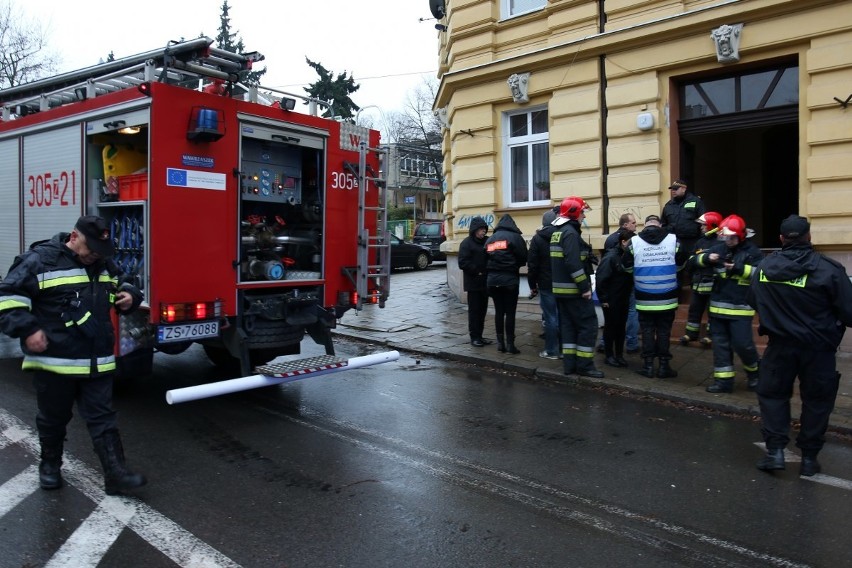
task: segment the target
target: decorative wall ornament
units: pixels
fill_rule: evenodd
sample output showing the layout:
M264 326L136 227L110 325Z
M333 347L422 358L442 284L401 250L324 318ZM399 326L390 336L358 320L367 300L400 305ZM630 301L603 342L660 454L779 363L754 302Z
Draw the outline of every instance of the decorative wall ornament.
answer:
M738 24L730 25L724 24L716 28L711 31L711 37L715 43L717 59L719 63L728 63L737 62L741 59L739 53L740 35L744 24Z
M530 73L526 72L527 73L516 73L511 75L507 81L510 88L513 100L516 103L529 103L528 88Z
M448 111L448 107L444 106L433 111L434 116L436 117L440 124L443 129L449 129L450 125L449 122Z

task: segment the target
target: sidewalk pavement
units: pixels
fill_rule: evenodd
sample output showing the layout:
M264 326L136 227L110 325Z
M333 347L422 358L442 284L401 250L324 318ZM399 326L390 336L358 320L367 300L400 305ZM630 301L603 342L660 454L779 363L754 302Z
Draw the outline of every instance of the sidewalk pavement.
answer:
M343 316L334 333L352 339L377 343L393 349L514 372L535 379L615 389L663 401L670 401L744 415L759 416L757 396L745 388L745 373L736 354L737 375L734 392L730 394L710 394L704 388L712 383L712 349L693 344L682 346L674 340L672 344L672 367L679 373L675 379L650 379L636 373L643 363L639 354L624 355L630 364L629 368L616 368L605 365L602 354L596 354L596 366L605 373L605 378L598 379L562 374L562 361L539 358L538 353L544 349L540 312L536 300L521 299L517 314L515 344L522 353L515 355L498 352L495 345L471 347L467 326L467 306L456 299L448 286L445 266L441 263L419 272L395 272L391 277L390 295L384 309L368 305L360 313L349 312ZM839 353L836 364L842 376L835 409L831 416L829 432L847 436L852 434L852 355ZM489 307L484 336L494 339L493 307ZM801 408L797 389L791 403L793 418L798 418ZM683 332L683 321L675 321L672 337L679 338ZM764 345L759 341L758 350L762 352Z

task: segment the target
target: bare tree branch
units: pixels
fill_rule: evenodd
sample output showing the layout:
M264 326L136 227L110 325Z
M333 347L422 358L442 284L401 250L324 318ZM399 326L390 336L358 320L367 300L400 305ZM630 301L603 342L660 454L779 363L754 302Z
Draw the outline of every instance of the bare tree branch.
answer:
M56 70L59 58L57 54L48 48L47 33L38 20L25 18L22 12L10 1L0 3L0 88L11 87L38 79Z

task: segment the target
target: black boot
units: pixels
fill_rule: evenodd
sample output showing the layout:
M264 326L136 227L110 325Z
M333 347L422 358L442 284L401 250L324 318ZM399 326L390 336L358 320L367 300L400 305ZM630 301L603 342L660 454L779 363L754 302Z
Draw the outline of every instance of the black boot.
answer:
M654 377L654 357L644 357L644 365L641 369L637 371L639 374L650 378Z
M508 336L506 344L506 351L511 354L519 354L521 353L519 349L517 349L514 343L514 336Z
M767 471L784 470L785 468L784 452L783 448L767 448L765 456L757 463L756 467L763 471Z
M504 341L504 337L501 333L496 335L497 347L497 351L505 353L506 351L506 347Z
M816 474L821 472L821 466L817 460L816 456L802 456L802 459L800 467L800 476L810 477Z
M577 357L577 364L576 374L586 377L595 378L604 378L604 373L596 368L593 357Z
M123 448L119 434L117 430L108 430L98 438L94 440L94 447L104 469L105 485L105 491L107 495L115 495L144 486L148 482L143 475L131 472L126 468Z
M63 484L61 473L63 446L63 440L56 441L46 438L40 438L41 448L41 460L39 466L39 479L40 487L45 490L51 490L61 488Z
M734 380L732 379L716 379L712 385L708 386L705 390L711 393L732 393Z
M660 364L656 374L656 378L673 378L677 376L677 372L670 367L670 359L666 358L660 358Z
M747 372L747 390L751 391L755 391L758 385L759 374L757 371Z

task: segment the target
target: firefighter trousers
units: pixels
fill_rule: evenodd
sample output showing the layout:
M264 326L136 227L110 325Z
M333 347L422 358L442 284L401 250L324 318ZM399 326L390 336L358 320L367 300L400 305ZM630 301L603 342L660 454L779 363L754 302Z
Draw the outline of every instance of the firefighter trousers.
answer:
M788 444L791 421L790 401L793 394L795 380L798 376L801 402L800 430L795 442L805 456L814 457L824 445L825 435L838 390L840 377L836 370L835 352L813 350L788 342L774 341L771 337L760 364L760 376L756 390L760 406L762 421L761 432L768 449L784 448Z
M574 298L567 299L557 296L562 346L563 368L565 374L571 374L575 372L594 368L594 357L597 338L598 320L592 299Z
M700 328L704 313L709 303L710 294L701 294L693 290L690 301L687 318L687 322L685 326L685 334L689 336L692 341L697 340L700 335Z
M719 380L733 380L736 374L734 366L734 351L739 356L749 377L757 376L760 359L753 340L752 318L728 318L710 317L710 328L713 345L714 379Z
M72 417L72 409L75 401L79 415L85 420L90 435L93 440L101 437L105 431L117 428L116 413L112 407L113 375L93 377L77 377L62 375L44 371L39 371L34 374L33 381L36 392L38 409L36 423L40 438L59 443L65 439L67 425Z

